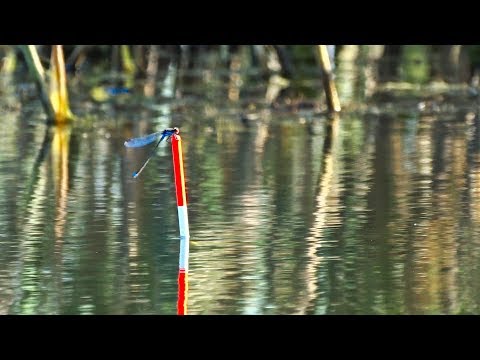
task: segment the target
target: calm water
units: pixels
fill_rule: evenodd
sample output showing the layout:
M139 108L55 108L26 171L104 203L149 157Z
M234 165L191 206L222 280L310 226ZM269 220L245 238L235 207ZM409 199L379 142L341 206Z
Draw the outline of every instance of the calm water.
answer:
M428 112L429 100L422 94L397 92L386 100L370 97L368 87L348 86L349 79L364 76L370 69L339 64L338 83L344 103L353 103L333 122L313 111L286 108L272 110L258 99L269 89L251 84L245 76L240 100L235 102L235 88L225 86L209 72L202 73L210 85L199 88L183 83L181 100L176 100L166 91L162 102L136 104L136 100L116 100L98 105L89 117L88 102L72 102L73 112L83 115L73 126L46 128L36 96L21 99L13 79L2 79L0 165L0 314L176 314L179 235L170 146L163 144L137 181L130 177L147 156L150 149L127 150L123 145L125 139L179 125L183 143L191 239L188 314L451 314L480 313L480 125L475 100L468 100L468 90L447 88L434 95L439 108ZM239 114L246 109L253 115L248 127L241 123ZM163 84L167 90L168 73Z

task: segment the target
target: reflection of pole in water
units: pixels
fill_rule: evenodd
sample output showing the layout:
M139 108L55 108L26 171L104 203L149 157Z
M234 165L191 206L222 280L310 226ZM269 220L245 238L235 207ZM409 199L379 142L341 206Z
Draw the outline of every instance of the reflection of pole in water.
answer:
M13 312L25 314L34 314L44 310L50 313L58 313L60 304L55 302L46 304L41 301L42 288L44 280L40 268L49 264L50 257L45 258L41 251L44 245L42 235L36 230L45 226L48 222L45 210L48 206L49 196L51 185L50 180L53 178L56 196L54 229L55 239L55 250L57 258L61 259L61 254L58 247L63 236L67 214L66 209L68 194L68 162L70 131L69 126L46 128L44 141L35 162L30 182L27 187L28 191L25 203L21 205L25 221L18 225L22 228L22 234L20 247L21 259L19 274L19 284L18 304L12 305L18 308ZM47 157L51 145L51 155L52 173L49 177L48 163L44 161ZM53 271L55 287L61 286L60 279L56 277L57 271ZM49 286L53 277L49 277Z
M187 315L188 284L188 271L189 249L189 229L185 183L181 138L177 133L172 136L172 153L174 174L179 223L180 235L179 278L177 312L178 315Z
M337 226L336 221L340 222L341 218L335 219L329 210L332 206L339 207L338 201L339 195L338 181L335 181L335 177L338 176L338 151L339 141L338 137L339 133L339 120L337 115L327 127L325 136L323 156L323 165L317 194L315 198L315 210L313 217L312 225L307 240L308 244L307 256L309 260L306 267L307 293L308 299L300 313L305 313L314 302L318 294L318 286L316 280L316 273L322 260L322 256L318 254L320 248L324 245L323 236L324 229L330 226Z
M56 125L52 143L52 157L54 177L56 200L55 232L56 240L59 242L55 245L58 247L62 240L65 227L67 213L66 209L68 196L68 182L69 178L68 169L69 142L70 138L71 130L69 126L57 126Z
M432 185L433 163L433 139L431 123L426 123L419 130L416 139L416 166L417 179L416 186L413 193L415 200L414 222L410 237L406 261L406 270L405 279L407 292L406 295L406 311L411 314L421 313L427 310L431 302L431 294L428 287L430 282L428 270L428 233L431 226L432 212Z

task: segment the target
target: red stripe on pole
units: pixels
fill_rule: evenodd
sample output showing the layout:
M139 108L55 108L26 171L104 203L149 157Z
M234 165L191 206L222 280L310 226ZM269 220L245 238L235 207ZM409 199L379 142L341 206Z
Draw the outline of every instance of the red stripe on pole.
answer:
M182 206L187 204L184 177L183 161L182 152L181 139L179 135L172 135L172 147L173 163L175 182L176 194L177 202L177 206Z
M182 269L180 269L178 279L178 294L177 311L177 315L186 315L187 313L187 306L188 284L188 274Z
M186 210L187 201L186 200L186 194L182 152L181 139L177 134L172 136L172 148L173 164L177 202L179 218L180 234L180 254L179 263L178 290L177 313L179 315L187 315L188 278L188 265L189 243L188 218Z

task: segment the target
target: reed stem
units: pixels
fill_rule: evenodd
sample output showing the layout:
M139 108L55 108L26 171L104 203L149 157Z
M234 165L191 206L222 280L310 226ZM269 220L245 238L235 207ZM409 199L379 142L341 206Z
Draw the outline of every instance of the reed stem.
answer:
M34 45L20 45L20 48L24 56L28 68L30 73L34 78L36 86L40 94L40 99L49 120L55 120L55 111L53 106L50 100L46 82L43 68L37 51Z
M318 45L319 60L322 71L322 80L327 100L327 105L330 112L340 112L341 108L339 99L335 84L332 77L332 68L328 52L326 45Z

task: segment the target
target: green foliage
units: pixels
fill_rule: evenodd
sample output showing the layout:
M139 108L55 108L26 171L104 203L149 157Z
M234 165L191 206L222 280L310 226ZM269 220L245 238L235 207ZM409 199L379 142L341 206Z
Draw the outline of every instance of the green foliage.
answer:
M416 84L423 84L429 81L431 66L429 62L429 48L425 45L405 45L402 53L400 73L403 80L409 82Z

